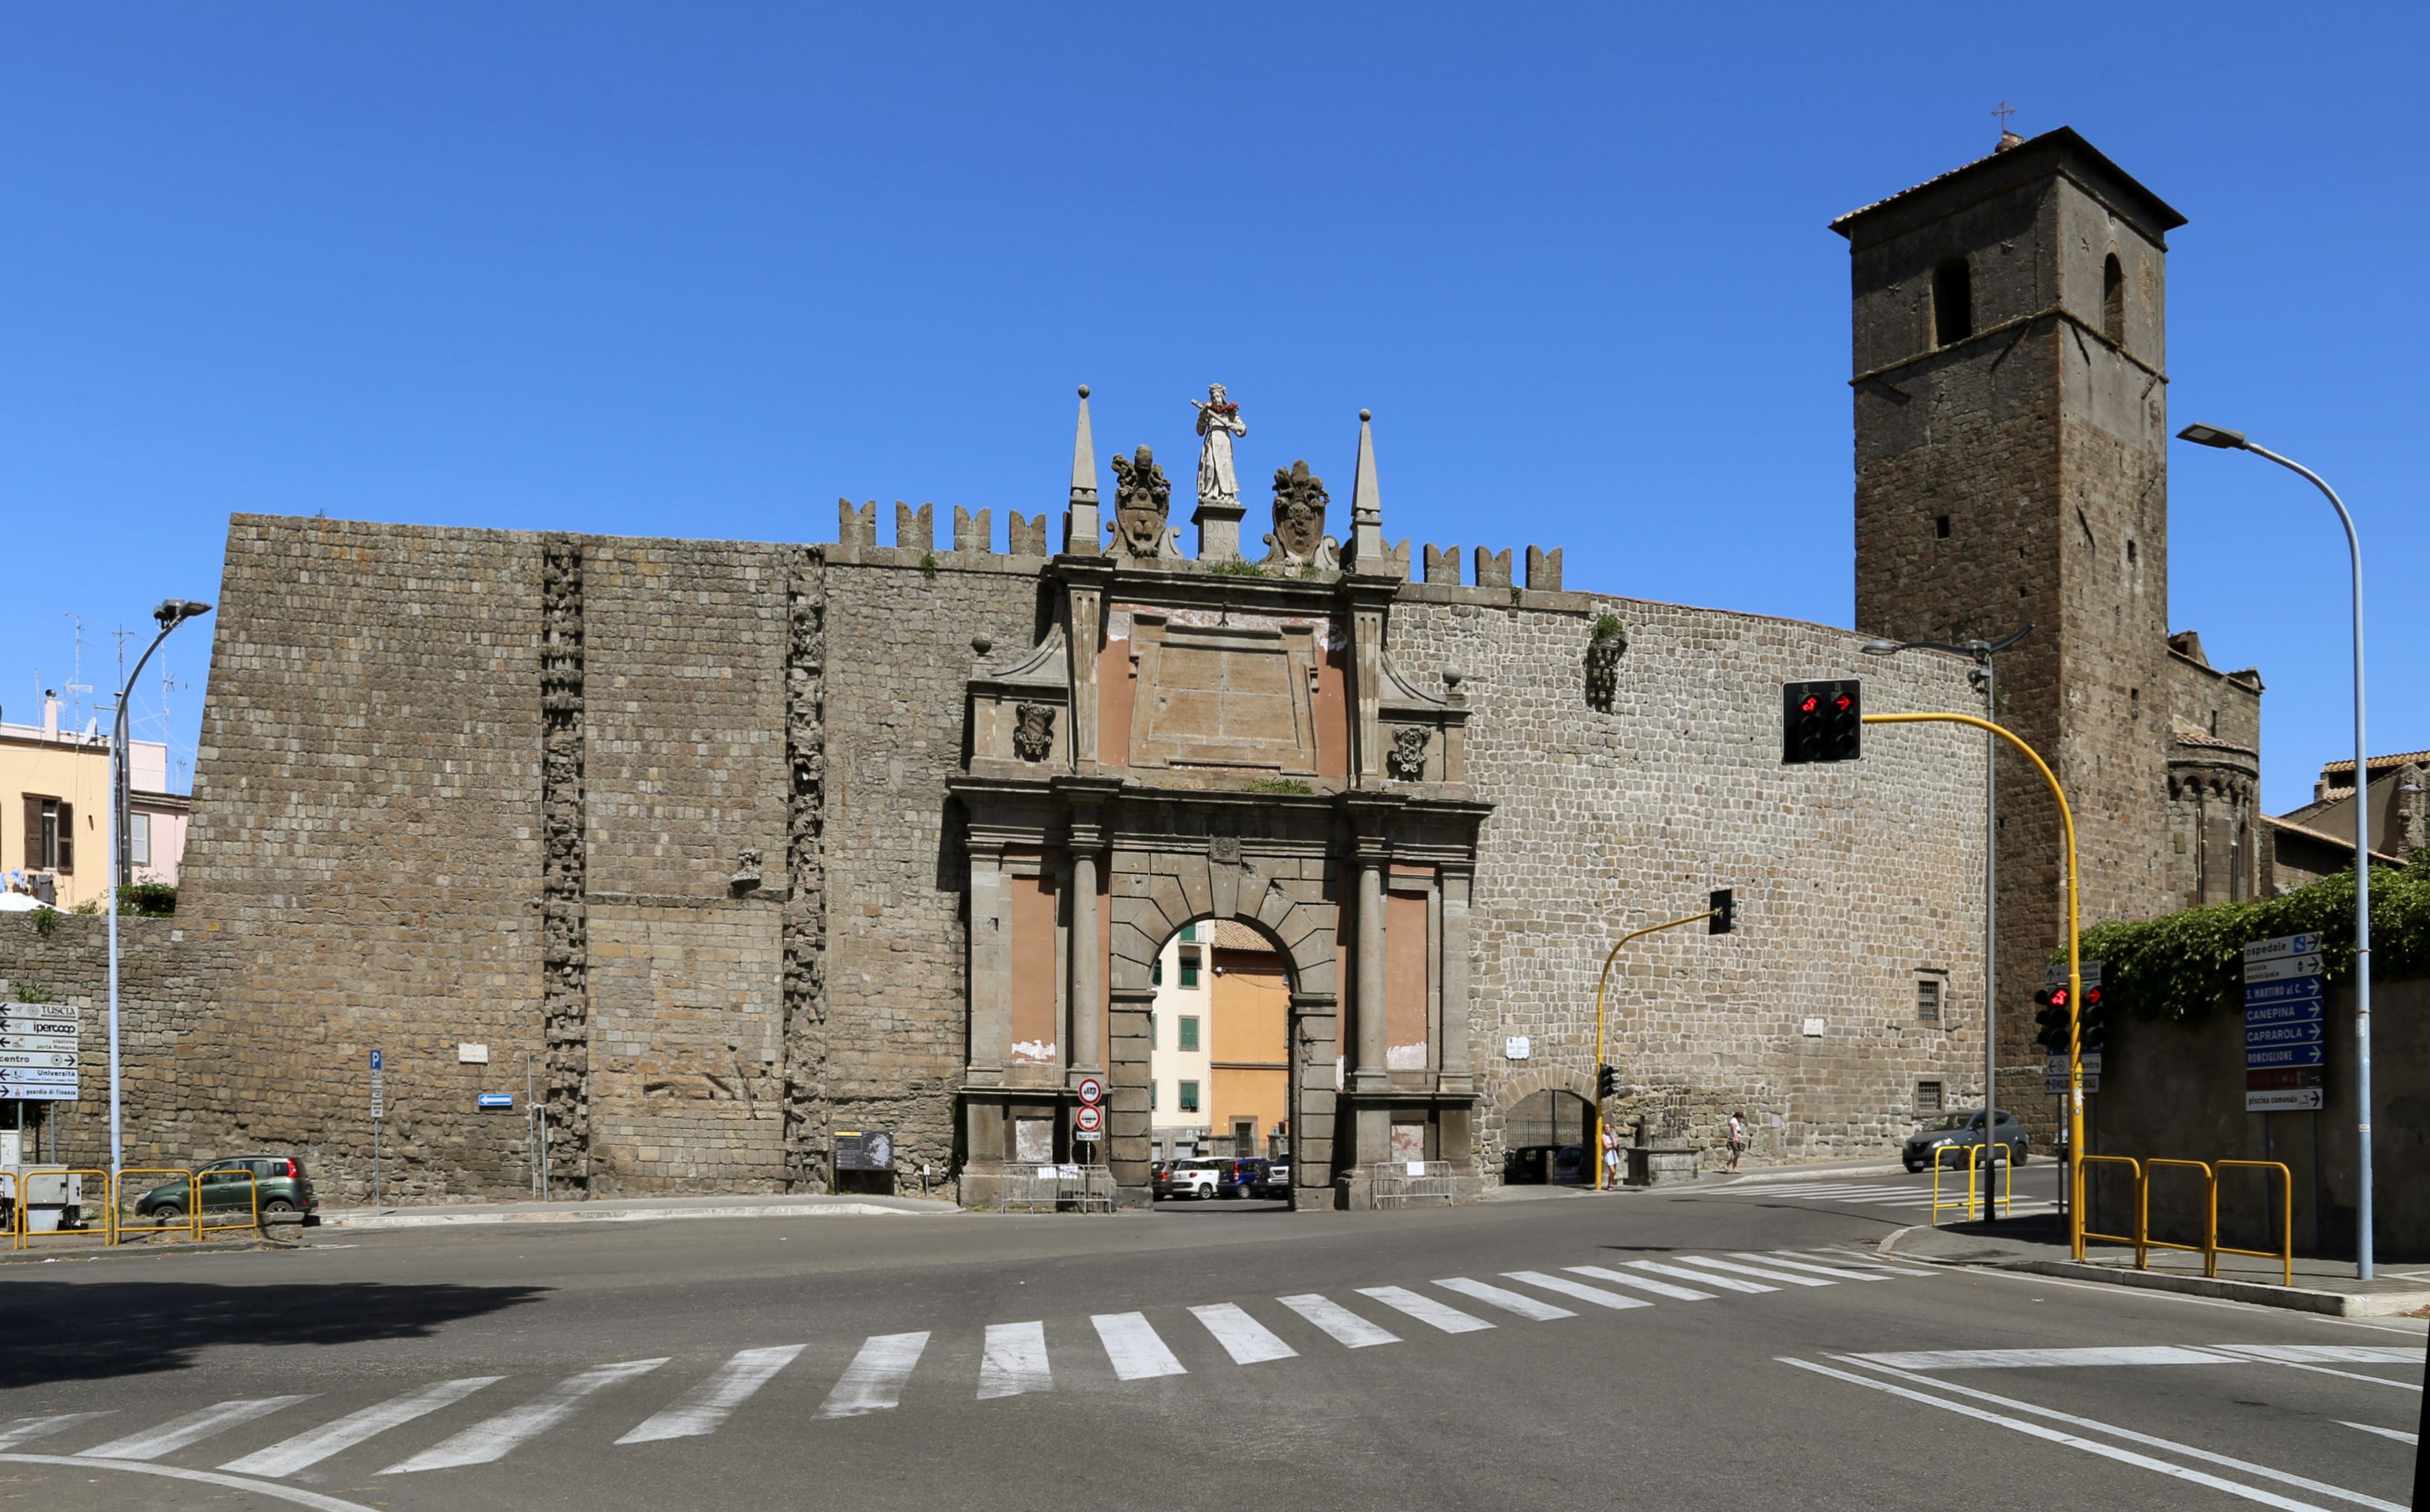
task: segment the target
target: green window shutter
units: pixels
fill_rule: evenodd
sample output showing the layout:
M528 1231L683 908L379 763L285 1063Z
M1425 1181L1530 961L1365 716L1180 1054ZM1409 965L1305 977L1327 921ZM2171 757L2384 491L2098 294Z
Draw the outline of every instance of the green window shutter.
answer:
M1181 1111L1195 1112L1199 1107L1199 1083L1192 1080L1184 1080L1179 1083L1179 1104Z
M1180 986L1185 989L1196 989L1200 984L1200 966L1198 955L1194 950L1185 950L1180 956Z
M1197 1051L1200 1047L1200 1019L1195 1016L1182 1016L1179 1021L1179 1035L1178 1049L1185 1051Z

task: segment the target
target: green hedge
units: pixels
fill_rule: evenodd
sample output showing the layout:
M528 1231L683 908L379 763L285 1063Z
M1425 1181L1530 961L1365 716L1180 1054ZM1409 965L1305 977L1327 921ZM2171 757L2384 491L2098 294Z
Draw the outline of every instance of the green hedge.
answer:
M2323 936L2324 973L2331 983L2351 979L2354 970L2355 878L2350 872L2332 875L2275 898L2196 907L2146 922L2103 923L2084 932L2080 944L2082 959L2105 962L2104 993L2111 1007L2143 1018L2188 1022L2215 1010L2235 1008L2241 985L2242 948L2251 941L2314 931ZM2430 848L2402 870L2375 866L2372 872L2372 979L2379 981L2430 977Z

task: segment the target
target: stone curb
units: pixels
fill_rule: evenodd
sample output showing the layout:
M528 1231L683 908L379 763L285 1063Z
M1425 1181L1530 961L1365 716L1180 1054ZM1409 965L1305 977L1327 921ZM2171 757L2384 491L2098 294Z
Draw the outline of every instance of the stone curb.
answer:
M295 1240L258 1238L241 1239L211 1240L197 1242L144 1242L75 1249L33 1250L0 1254L0 1264L36 1264L70 1260L118 1259L149 1256L236 1253L267 1250L297 1250L308 1246Z
M943 1207L934 1212L860 1203L814 1205L730 1205L680 1208L637 1208L589 1205L533 1210L453 1213L442 1209L341 1216L324 1215L318 1227L351 1231L539 1222L620 1222L714 1219L811 1217L891 1217L913 1218L948 1216L955 1210Z
M1732 1185L1774 1183L1847 1175L1874 1174L1904 1171L1903 1163L1893 1158L1873 1161L1772 1168L1741 1171L1729 1178Z
M2281 1309L2345 1317L2390 1317L2430 1306L2430 1289L2397 1292L2351 1293L2249 1281L2127 1269L2086 1262L2022 1257L1994 1260L1944 1259L1897 1249L1898 1241L1909 1234L1930 1231L1928 1225L1914 1225L1892 1232L1880 1242L1881 1253L1904 1261L1961 1268L1981 1267L2240 1302Z

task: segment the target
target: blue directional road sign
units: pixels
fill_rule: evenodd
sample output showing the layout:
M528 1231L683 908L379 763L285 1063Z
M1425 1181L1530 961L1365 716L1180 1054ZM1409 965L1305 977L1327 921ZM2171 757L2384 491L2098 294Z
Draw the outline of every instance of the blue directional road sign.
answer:
M2305 1001L2320 1001L2323 996L2322 981L2318 976L2297 979L2251 984L2243 987L2244 1000L2249 1012L2255 1005Z
M511 1093L494 1092L476 1094L476 1107L485 1110L508 1110L513 1107L513 1099Z

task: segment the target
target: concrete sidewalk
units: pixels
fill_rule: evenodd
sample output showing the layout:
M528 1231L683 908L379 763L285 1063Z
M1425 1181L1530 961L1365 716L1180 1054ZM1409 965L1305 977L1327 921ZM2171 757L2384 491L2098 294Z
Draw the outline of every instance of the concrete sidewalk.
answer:
M2346 1317L2409 1315L2430 1307L2430 1265L2398 1265L2367 1282L2355 1279L2352 1261L2299 1255L2293 1261L2294 1285L2285 1285L2279 1261L2221 1254L2218 1277L2205 1277L2201 1254L2183 1251L2151 1251L2145 1270L2134 1268L2132 1250L2109 1245L2089 1246L2085 1262L2072 1259L2064 1224L2056 1214L2030 1218L1905 1228L1887 1236L1879 1247L1886 1256L1941 1265L1979 1265L2122 1286L2178 1292Z
M530 1222L642 1221L708 1219L825 1217L918 1217L950 1215L960 1211L952 1202L903 1197L761 1194L715 1194L707 1196L634 1198L573 1201L453 1204L408 1206L322 1208L318 1227L349 1231Z

